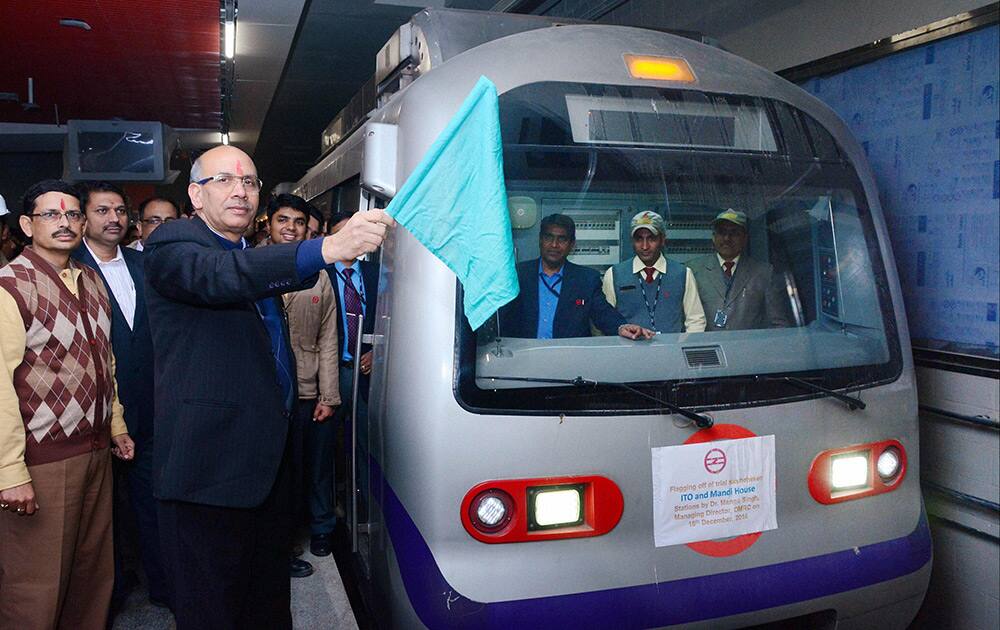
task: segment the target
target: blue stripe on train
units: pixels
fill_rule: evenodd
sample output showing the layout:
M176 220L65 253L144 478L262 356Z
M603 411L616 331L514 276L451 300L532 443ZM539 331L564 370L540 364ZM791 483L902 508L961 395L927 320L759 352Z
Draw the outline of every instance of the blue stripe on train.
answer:
M587 628L646 628L705 620L776 607L851 590L907 575L925 566L931 558L931 538L924 515L913 532L905 537L849 550L755 568L651 584L598 591L491 603L476 602L463 596L446 581L419 530L383 476L379 465L371 460L372 487L382 489L382 509L407 594L420 620L430 628L541 628L564 627Z

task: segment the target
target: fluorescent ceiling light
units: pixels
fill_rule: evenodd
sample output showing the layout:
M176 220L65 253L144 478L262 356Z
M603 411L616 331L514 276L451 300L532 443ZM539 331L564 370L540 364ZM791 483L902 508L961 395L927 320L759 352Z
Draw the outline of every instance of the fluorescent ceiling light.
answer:
M227 59L232 59L235 54L235 21L231 20L227 20L224 24L224 54Z

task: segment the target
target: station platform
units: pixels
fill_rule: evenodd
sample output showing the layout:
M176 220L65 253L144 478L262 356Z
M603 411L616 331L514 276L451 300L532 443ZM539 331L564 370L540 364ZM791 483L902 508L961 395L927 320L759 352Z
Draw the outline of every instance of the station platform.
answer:
M303 578L291 579L291 607L293 626L296 630L317 630L335 628L339 630L358 630L359 626L339 572L336 556L341 555L336 552L326 557L316 557L309 552L309 535L302 535L299 540L304 549L302 558L312 564L315 570L313 575ZM131 591L124 607L115 618L113 630L172 630L176 627L170 610L154 606L149 602L145 585L139 584Z

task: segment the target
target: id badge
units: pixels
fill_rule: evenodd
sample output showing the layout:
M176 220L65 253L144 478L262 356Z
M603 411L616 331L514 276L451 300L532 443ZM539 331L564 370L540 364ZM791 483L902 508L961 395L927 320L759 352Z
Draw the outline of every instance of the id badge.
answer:
M714 320L714 325L718 328L725 328L727 321L727 315L725 311L721 309L718 309L715 315Z

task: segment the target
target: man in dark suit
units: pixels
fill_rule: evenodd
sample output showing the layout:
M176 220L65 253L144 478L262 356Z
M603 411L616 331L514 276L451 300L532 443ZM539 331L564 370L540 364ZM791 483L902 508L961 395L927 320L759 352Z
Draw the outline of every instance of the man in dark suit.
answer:
M125 422L136 445L136 456L132 462L115 462L116 479L126 482L129 502L135 521L139 553L147 579L149 599L156 605L169 606L169 595L161 559L156 506L152 485L153 450L154 446L153 349L146 311L142 258L140 252L120 247L129 218L127 195L117 185L107 182L84 182L77 187L86 218L85 231L81 246L73 253L73 258L97 271L108 291L112 309L111 341L117 367L118 394L124 409ZM111 611L113 617L127 595L122 560L123 505L118 503L115 507L116 578Z
M362 335L373 334L377 304L378 267L373 263L351 259L337 261L327 269L337 302L338 317L337 322L340 359L339 381L341 404L335 417L335 422L342 423L352 414L355 365L357 359L359 376L357 410L359 422L359 445L367 452L367 408L368 392L372 362L372 348L370 344L362 343L360 357L354 357L357 335L356 319L358 314L362 315ZM328 534L312 535L310 549L314 555L321 556L329 555L332 550L332 536ZM340 212L332 214L329 220L331 234L336 234L348 224L349 216ZM361 475L359 481L365 484L368 476ZM367 496L367 492L363 491L360 496Z
M261 184L251 157L233 146L218 146L202 154L193 164L188 192L197 215L190 221L175 221L159 227L146 244L147 305L155 352L156 443L154 457L154 488L160 503L161 540L179 628L291 628L288 558L290 539L287 445L288 424L297 394L286 323L276 296L313 285L317 273L333 261L357 257L378 248L392 219L379 210L359 213L336 235L321 239L249 249L242 236L258 209Z
M771 265L744 254L748 239L746 214L740 210L728 209L718 215L713 222L712 242L717 252L688 261L688 265L695 277L699 294L707 320L707 330L738 330L790 326L787 308L787 298Z
M520 291L518 297L502 309L499 336L549 339L554 338L587 337L591 335L591 324L606 335L618 335L631 339L650 339L654 332L628 322L607 301L602 291L600 276L596 271L568 262L567 258L575 246L575 224L570 216L553 213L541 220L539 242L540 258L519 263L517 269Z

